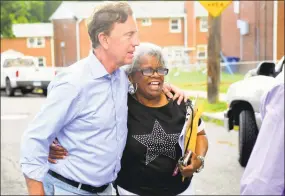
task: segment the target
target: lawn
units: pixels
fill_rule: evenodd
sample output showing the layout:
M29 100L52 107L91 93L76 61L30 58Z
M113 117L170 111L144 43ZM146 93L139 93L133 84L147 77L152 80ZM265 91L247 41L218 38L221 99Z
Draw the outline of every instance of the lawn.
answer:
M220 101L214 104L210 104L207 100L208 99L203 98L199 98L200 104L202 104L204 108L203 111L208 113L221 112L225 111L227 108L227 103L222 101ZM190 97L191 101L192 100L196 99L194 97Z
M179 87L180 88L186 90L193 90L206 91L207 89L207 82L206 77L207 79L207 74L203 74L202 72L196 72L198 71L192 72L177 72L177 68L173 68L169 73L165 79L168 82ZM228 88L231 84L244 78L244 75L238 74L233 74L233 75L226 73L222 72L221 75L221 80L219 88L220 93L226 93Z
M219 102L214 104L210 104L207 100L208 99L203 98L199 98L200 104L204 105L203 106L203 112L212 113L218 112L222 112L226 110L227 109L227 105L226 102L219 101ZM200 117L204 120L202 121L214 123L220 126L223 126L224 122L222 120L214 119L202 115L202 117ZM193 97L192 97L188 97L192 100L196 99Z

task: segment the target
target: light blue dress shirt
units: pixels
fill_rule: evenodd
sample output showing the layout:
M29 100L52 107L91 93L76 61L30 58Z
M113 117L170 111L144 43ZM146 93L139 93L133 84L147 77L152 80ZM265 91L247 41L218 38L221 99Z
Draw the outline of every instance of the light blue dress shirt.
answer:
M255 144L241 180L241 195L284 195L285 186L284 185L284 67L282 72L276 77L277 84L272 87L262 98L260 110L263 121Z
M49 93L45 102L41 109L22 136L20 162L23 173L30 178L39 181L43 180L49 169L69 179L94 186L100 186L111 182L115 180L120 169L120 162L123 150L125 146L127 134L127 103L128 81L127 77L124 71L119 69L110 75L91 51L88 57L77 62L58 75L49 85ZM69 154L64 160L58 160L58 164L49 164L48 161L49 146L57 136L60 144L66 148Z

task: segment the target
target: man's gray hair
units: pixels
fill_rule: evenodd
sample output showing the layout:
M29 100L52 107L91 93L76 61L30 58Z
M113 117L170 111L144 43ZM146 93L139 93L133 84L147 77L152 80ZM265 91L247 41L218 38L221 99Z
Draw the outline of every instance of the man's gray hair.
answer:
M92 46L94 49L100 45L100 43L98 37L99 33L100 33L104 32L108 36L113 28L113 26L116 22L119 23L125 23L128 17L134 15L130 6L127 2L121 1L117 2L105 2L95 7L93 15L91 16L87 22L88 32L90 39L92 43Z
M157 45L150 43L140 43L140 45L135 48L135 50L132 64L128 65L125 66L125 70L128 75L132 74L135 71L140 68L141 62L141 57L145 56L146 55L156 57L158 61L158 64L162 66L162 67L166 67L166 56L163 51L162 48Z

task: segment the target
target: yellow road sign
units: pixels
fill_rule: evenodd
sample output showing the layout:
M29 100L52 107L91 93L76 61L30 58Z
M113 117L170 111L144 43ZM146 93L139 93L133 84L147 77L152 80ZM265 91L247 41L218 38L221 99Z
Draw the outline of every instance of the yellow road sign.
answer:
M232 1L205 1L199 0L200 4L208 11L211 16L215 17L219 16L222 12Z

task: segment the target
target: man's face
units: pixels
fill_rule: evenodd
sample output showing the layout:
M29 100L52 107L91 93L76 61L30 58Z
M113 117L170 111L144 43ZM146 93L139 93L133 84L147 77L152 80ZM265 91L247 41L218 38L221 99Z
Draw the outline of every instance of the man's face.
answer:
M121 66L131 63L133 59L133 55L135 48L135 47L139 45L138 32L136 22L133 16L128 16L128 18L125 23L115 23L111 32L110 31L110 36L108 36L108 51L107 51L111 57L116 63L118 67Z

